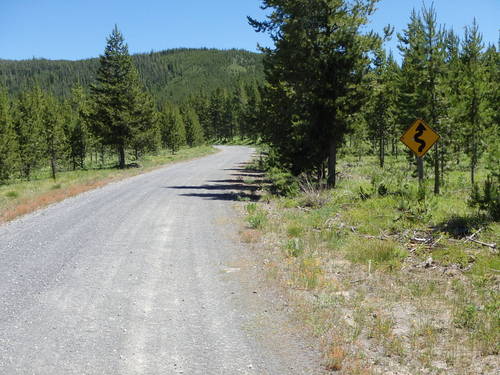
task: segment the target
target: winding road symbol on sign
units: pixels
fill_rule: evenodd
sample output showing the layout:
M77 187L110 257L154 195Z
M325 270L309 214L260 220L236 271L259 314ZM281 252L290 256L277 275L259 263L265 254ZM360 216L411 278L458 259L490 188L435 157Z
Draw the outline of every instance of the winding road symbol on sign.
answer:
M423 157L432 146L439 140L440 136L428 125L422 120L418 119L411 125L401 138L401 141L415 153L419 157Z
M426 142L422 139L418 138L426 131L426 127L422 124L421 124L416 128L417 132L414 136L414 141L420 144L419 149L418 147L418 152L422 152L426 145Z

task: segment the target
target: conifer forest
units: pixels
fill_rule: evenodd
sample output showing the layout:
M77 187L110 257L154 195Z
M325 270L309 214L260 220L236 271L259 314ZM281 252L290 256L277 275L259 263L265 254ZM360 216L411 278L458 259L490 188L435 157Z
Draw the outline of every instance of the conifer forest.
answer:
M476 172L479 166L488 167L491 195L499 177L499 54L495 45L484 45L479 24L473 19L461 35L440 25L435 9L425 6L409 15L406 29L396 33L389 24L382 35L365 31L377 1L346 1L264 1L263 6L274 10L267 21L248 19L256 32L270 33L276 48L262 48L261 54L237 50L184 49L129 55L127 43L116 25L109 37L101 58L76 61L54 61L39 59L16 61L0 60L0 182L7 183L13 179L29 179L35 170L49 166L53 177L60 171L97 166L107 156L115 154L120 168L125 168L126 162L162 148L176 151L179 147L247 139L269 144L274 164L296 176L304 173L319 181L324 178L334 188L337 156L344 154L376 154L383 169L387 154L413 158L398 140L404 130L417 118L425 119L442 139L425 158L426 170L432 171L435 194L439 193L447 174L461 157L468 157L471 187L477 185ZM389 38L397 38L401 63L383 45Z
M470 184L476 184L475 172L479 165L490 167L492 179L498 179L499 61L497 46L483 43L479 25L473 19L462 35L439 25L434 9L425 7L410 14L406 29L397 34L389 25L382 35L363 32L375 5L373 1L359 2L352 8L342 2L266 1L264 5L275 9L268 21L248 20L256 31L270 33L275 43L275 49L263 48L262 55L239 50L178 49L130 56L124 37L116 26L109 36L104 53L99 59L75 61L53 61L41 59L18 61L0 60L0 105L1 143L0 180L4 183L16 178L29 179L33 170L49 165L55 178L57 171L90 167L106 154L117 152L119 167L123 168L127 157L137 158L142 154L163 147L176 151L180 146L245 138L267 142L280 166L296 175L305 173L320 179L326 177L330 186L335 186L336 157L339 152L358 154L375 153L383 168L386 155L408 154L397 140L414 119L423 118L441 135L441 142L426 156L426 162L433 171L434 191L439 194L442 182L458 157L465 155L469 158ZM397 38L401 64L383 46L388 38Z

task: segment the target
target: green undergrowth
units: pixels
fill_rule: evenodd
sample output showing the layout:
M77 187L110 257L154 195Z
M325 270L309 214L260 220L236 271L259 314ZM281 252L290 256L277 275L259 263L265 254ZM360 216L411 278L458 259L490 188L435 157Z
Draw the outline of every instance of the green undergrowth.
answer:
M412 167L403 159L388 158L385 170L380 170L374 157L360 160L346 158L339 166L340 180L336 189L328 190L301 184L288 191L290 176L275 169L266 176L272 184L277 181L269 190L277 195L268 199L269 204L260 203L247 206L247 222L252 228L260 230L273 245L270 250L276 257L272 272L292 290L308 291L315 298L335 301L330 308L304 303L301 307L306 319L321 338L330 335L343 342L352 364L370 355L380 362L379 369L396 357L400 371L437 373L434 366L441 356L447 356L445 373L460 374L498 366L500 334L500 300L499 295L500 257L494 245L499 243L500 225L486 210L469 204L471 192L466 165L446 174L441 195L432 194L432 176L428 176L423 189L419 189ZM373 339L384 348L382 352L370 349ZM479 170L477 176L478 181L486 180L487 171Z

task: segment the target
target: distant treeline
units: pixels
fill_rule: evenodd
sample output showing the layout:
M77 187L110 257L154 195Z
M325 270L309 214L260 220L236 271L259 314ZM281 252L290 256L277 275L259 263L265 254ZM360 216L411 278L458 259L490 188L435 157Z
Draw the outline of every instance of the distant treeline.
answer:
M124 169L127 160L137 160L146 153L154 153L163 148L175 153L180 147L201 145L207 142L223 142L238 137L256 137L256 110L260 105L261 82L263 78L262 59L260 55L240 50L225 51L204 49L196 50L176 50L130 56L123 37L116 27L110 36L104 53L100 58L78 61L52 61L39 59L20 61L0 61L0 184L21 178L29 180L38 169L50 167L54 180L58 171L102 167L108 154L118 154L118 166Z
M158 103L168 101L177 103L192 95L208 94L217 89L234 89L241 84L245 85L263 81L262 55L243 50L189 49L174 49L163 51L131 55L132 61L137 68L142 82ZM58 97L69 98L72 88L77 85L87 88L94 82L100 59L96 58L74 61L38 59L34 58L30 60L0 60L0 84L7 88L10 94L14 95L31 88L36 84Z

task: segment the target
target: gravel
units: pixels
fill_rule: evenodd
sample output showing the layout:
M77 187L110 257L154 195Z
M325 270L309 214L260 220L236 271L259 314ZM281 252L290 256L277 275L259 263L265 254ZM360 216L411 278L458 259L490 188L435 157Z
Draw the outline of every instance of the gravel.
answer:
M279 304L275 304L256 277L256 269L248 249L237 241L238 225L234 206L240 204L232 192L238 183L231 183L244 173L239 163L249 160L254 150L248 147L224 146L219 153L200 159L176 164L94 190L51 206L0 227L0 374L316 374L320 372L317 355L288 322Z

